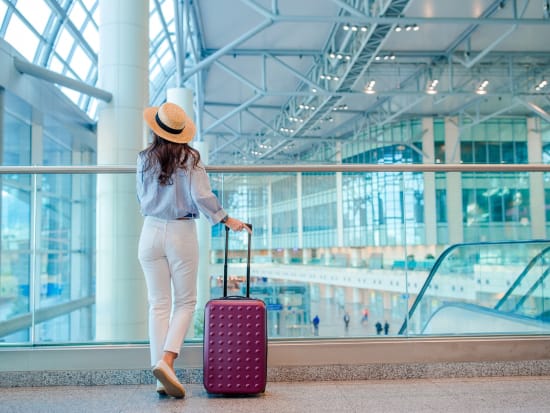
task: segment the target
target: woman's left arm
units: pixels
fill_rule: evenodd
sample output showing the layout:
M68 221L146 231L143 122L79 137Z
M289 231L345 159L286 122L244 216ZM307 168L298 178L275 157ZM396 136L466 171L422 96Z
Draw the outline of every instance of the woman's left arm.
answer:
M228 215L221 205L218 198L212 191L209 178L203 165L200 162L197 167L191 167L189 170L190 191L193 201L199 209L199 211L206 215L211 224L216 224Z

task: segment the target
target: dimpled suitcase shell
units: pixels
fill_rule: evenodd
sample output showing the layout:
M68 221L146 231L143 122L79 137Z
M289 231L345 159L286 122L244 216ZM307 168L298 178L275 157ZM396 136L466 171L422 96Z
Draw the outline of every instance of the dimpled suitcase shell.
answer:
M205 307L205 325L203 345L203 381L205 389L210 393L227 394L253 394L265 392L267 377L267 313L265 304L262 300L250 298L250 276L251 234L248 235L248 248L246 274L246 296L227 296L227 272L229 228L226 226L223 289L223 297L208 301Z
M211 300L206 304L205 318L208 322L205 326L204 377L204 385L208 393L231 394L250 394L263 393L266 387L267 367L266 310L264 301L248 298L231 297Z

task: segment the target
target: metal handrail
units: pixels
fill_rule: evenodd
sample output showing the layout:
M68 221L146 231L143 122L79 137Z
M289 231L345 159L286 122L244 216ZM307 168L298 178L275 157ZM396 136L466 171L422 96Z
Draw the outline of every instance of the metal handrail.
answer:
M208 173L242 173L303 172L550 172L550 164L329 164L291 164L287 165L209 165L205 167ZM135 165L109 165L59 166L0 166L0 175L5 174L92 174L135 173Z

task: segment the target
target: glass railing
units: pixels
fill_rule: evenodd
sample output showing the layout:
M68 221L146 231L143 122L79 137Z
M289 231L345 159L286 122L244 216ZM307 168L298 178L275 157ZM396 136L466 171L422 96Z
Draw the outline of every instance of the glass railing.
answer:
M550 303L550 288L545 281L550 271L550 240L484 242L453 245L443 252L434 265L425 283L419 292L400 330L400 334L421 335L524 334L547 334L550 329L550 321L548 314Z
M363 338L389 335L547 334L550 330L545 321L546 255L544 241L532 242L533 238L546 238L549 205L539 204L547 190L544 175L550 168L544 165L340 165L336 166L284 166L208 167L212 187L229 213L255 225L252 241L252 296L266 300L268 311L268 331L270 339L333 337ZM24 345L139 342L147 341L147 307L144 281L137 260L137 242L142 221L135 196L134 167L1 167L0 340L4 345ZM224 239L222 228L202 220L197 222L201 247L198 306L194 326L187 340L202 340L202 308L208 298L220 296ZM245 273L246 235L231 234L229 259L230 293L241 293ZM496 313L508 317L523 317L519 328L517 322L471 326L478 319ZM317 315L320 319L319 329L313 329L311 321ZM459 314L458 320L450 321L450 314Z
M550 271L550 245L541 249L539 253L535 255L495 307L497 310L530 316L533 314L528 305L529 301L537 296L544 297L544 289L546 279ZM548 307L543 299L539 304L536 313L539 318L544 319L548 318Z

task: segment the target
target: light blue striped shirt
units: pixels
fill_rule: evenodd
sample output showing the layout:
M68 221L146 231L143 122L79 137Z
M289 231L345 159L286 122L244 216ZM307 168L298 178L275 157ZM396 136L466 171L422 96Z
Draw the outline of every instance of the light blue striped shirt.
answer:
M199 212L204 214L211 224L216 224L227 215L216 196L212 191L207 173L201 161L196 168L191 167L192 159L188 160L189 166L188 170L178 169L172 177L172 185L160 185L158 179L159 167L157 166L144 171L144 156L140 154L137 159L136 180L137 197L140 205L141 215L146 216L151 216L162 219L173 220L191 215L195 218L199 218Z

